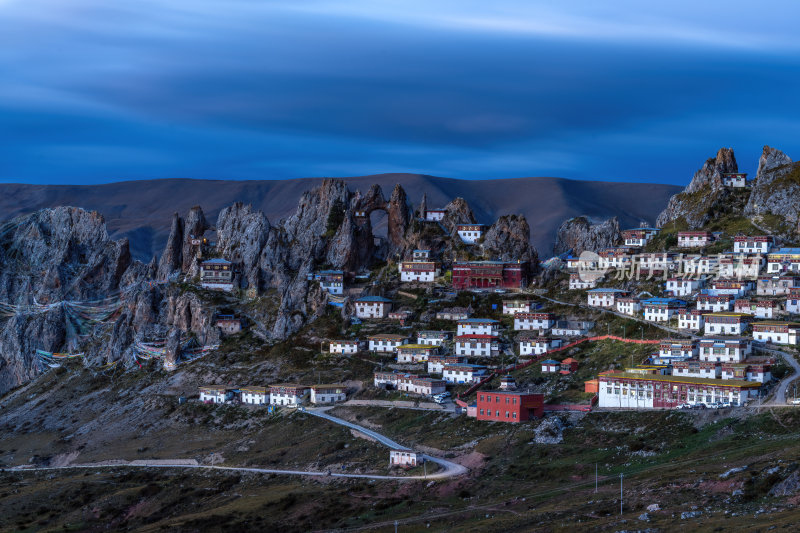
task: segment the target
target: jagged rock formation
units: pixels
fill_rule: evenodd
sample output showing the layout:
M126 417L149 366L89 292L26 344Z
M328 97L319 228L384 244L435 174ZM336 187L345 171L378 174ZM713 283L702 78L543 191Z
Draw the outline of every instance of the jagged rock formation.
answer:
M467 202L462 197L457 197L447 204L444 209L445 215L442 221L442 225L450 235L454 235L456 225L461 224L473 224L477 222L473 213Z
M173 216L170 233L158 264L158 279L167 279L172 272L181 269L183 264L184 222L177 212Z
M766 215L779 215L792 225L793 231L800 222L800 164L792 162L791 158L779 150L765 146L759 161L757 174L752 186L752 191L748 202L745 208L745 215L753 217L758 217Z
M484 255L491 259L505 261L519 260L530 261L534 269L538 263L538 252L530 245L530 229L525 217L521 215L503 215L486 231L481 247Z
M598 223L593 223L583 216L566 220L560 227L557 234L557 240L553 252L557 255L571 251L573 255L578 256L584 251L598 252L603 249L615 246L621 239L620 226L616 216Z
M732 197L740 193L726 187L722 183L722 173L738 172L738 167L732 148L721 148L714 158L708 159L704 164L694 175L691 182L684 191L674 196L670 199L666 209L658 217L656 223L657 227L662 227L674 221L682 221L688 229L697 229L701 228L714 218L723 214L742 215L743 206L738 206Z
M239 265L240 271L240 285L244 288L253 287L260 291L262 278L259 265L262 251L268 239L271 226L265 215L259 211L254 211L250 205L245 205L239 202L222 210L218 216L217 225L217 252L229 260Z

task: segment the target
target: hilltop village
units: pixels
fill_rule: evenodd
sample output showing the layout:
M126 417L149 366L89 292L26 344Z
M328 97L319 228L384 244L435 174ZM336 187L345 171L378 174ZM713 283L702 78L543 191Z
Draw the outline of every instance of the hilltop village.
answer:
M769 393L777 380L772 368L787 372L780 354L781 347L797 345L800 325L792 320L800 311L800 249L787 246L771 234L729 234L719 231L686 231L664 230L646 224L622 231L617 245L576 256L568 253L539 264L513 257L508 260L456 260L428 249L415 249L380 272L380 284L371 274L325 269L307 274L327 294L327 304L348 313L348 335L323 341L322 352L340 356L370 358L382 367L375 371L371 385L376 389L432 401L479 420L517 423L543 416L546 411L606 409L670 409L740 407ZM248 384L240 386L201 386L198 396L202 402L236 402L284 407L343 402L351 391L343 384ZM650 348L641 360L628 361L621 347L618 361L577 384L571 377L585 363L569 356L576 345L609 339ZM204 288L232 292L236 286L237 265L221 257L200 261L199 282ZM586 315L598 313L652 325L645 340L643 327L632 326L626 331L604 329ZM469 248L483 241L487 225L456 224L451 238ZM547 390L560 380L568 380L577 401L549 403ZM749 187L745 173L722 173L722 185L733 190ZM446 212L442 209L419 210L417 223L439 225ZM654 242L669 243L664 251L648 251ZM415 304L425 296L425 307Z

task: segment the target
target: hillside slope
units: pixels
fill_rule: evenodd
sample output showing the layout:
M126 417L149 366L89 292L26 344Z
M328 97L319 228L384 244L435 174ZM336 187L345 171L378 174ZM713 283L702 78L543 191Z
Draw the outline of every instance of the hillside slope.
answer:
M322 177L275 181L224 181L177 179L123 182L101 185L50 185L0 184L0 221L47 207L70 205L100 212L105 218L110 236L114 239L128 237L133 257L147 261L160 252L168 235L173 213L186 211L193 206L201 205L210 220L215 220L221 209L237 201L242 201L265 213L271 223L292 213L303 192L320 184ZM351 188L366 192L373 183L389 192L398 182L405 190L411 203L417 205L426 192L429 207L441 207L458 195L467 200L479 221L489 224L503 214L524 214L530 224L532 244L546 257L552 249L559 225L567 218L583 215L600 218L618 217L623 227L637 224L641 219L652 222L671 196L680 191L679 187L669 185L583 181L547 177L487 180L461 180L414 174L381 174L345 179Z

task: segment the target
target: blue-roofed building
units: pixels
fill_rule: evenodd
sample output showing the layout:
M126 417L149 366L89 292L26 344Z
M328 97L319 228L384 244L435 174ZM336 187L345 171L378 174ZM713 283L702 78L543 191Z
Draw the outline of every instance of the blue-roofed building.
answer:
M234 273L233 266L231 262L221 258L213 258L201 262L200 267L200 281L203 288L214 290L220 290L228 292L232 291L234 284Z
M541 362L541 373L556 373L560 371L560 362L552 359L548 359Z
M781 248L772 251L767 256L767 273L795 272L800 272L800 248Z
M644 315L645 320L653 322L668 322L672 317L677 315L680 310L687 308L687 303L683 300L672 298L655 297L641 301L641 305Z
M363 319L379 319L386 318L391 310L392 302L390 299L378 296L366 296L355 300L356 316Z
M309 274L309 280L319 281L321 288L331 294L338 295L342 295L344 286L344 273L340 270L324 270L313 274Z
M422 261L422 262L430 260L430 249L417 249L412 251L412 261L417 262Z

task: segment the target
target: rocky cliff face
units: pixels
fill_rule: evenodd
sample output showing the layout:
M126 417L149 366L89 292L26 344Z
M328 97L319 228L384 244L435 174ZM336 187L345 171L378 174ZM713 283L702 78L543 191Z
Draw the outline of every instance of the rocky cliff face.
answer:
M666 209L657 217L656 227L662 227L672 222L679 221L685 222L686 227L690 229L700 229L716 216L723 214L742 214L740 208L736 207L732 208L737 203L730 200L737 192L722 185L722 173L737 172L738 167L732 148L721 148L714 158L708 159L704 164L694 175L691 182L684 191L674 196L670 199Z
M521 215L503 215L486 231L481 247L484 255L490 259L506 261L521 260L530 262L535 269L538 264L538 253L530 244L530 229L525 217Z
M447 204L444 209L445 215L442 224L449 234L454 234L456 225L461 224L473 224L477 222L473 213L467 202L462 197L457 197Z
M752 217L757 217L767 215L780 215L795 229L800 221L800 164L792 162L791 158L779 150L765 146L760 158L756 177L753 183L750 197L745 209L745 214Z
M570 252L577 257L584 251L598 252L603 249L615 246L621 239L620 226L616 217L597 223L592 223L585 217L577 217L565 221L558 230L557 239L554 249L554 254L558 255L563 253Z

